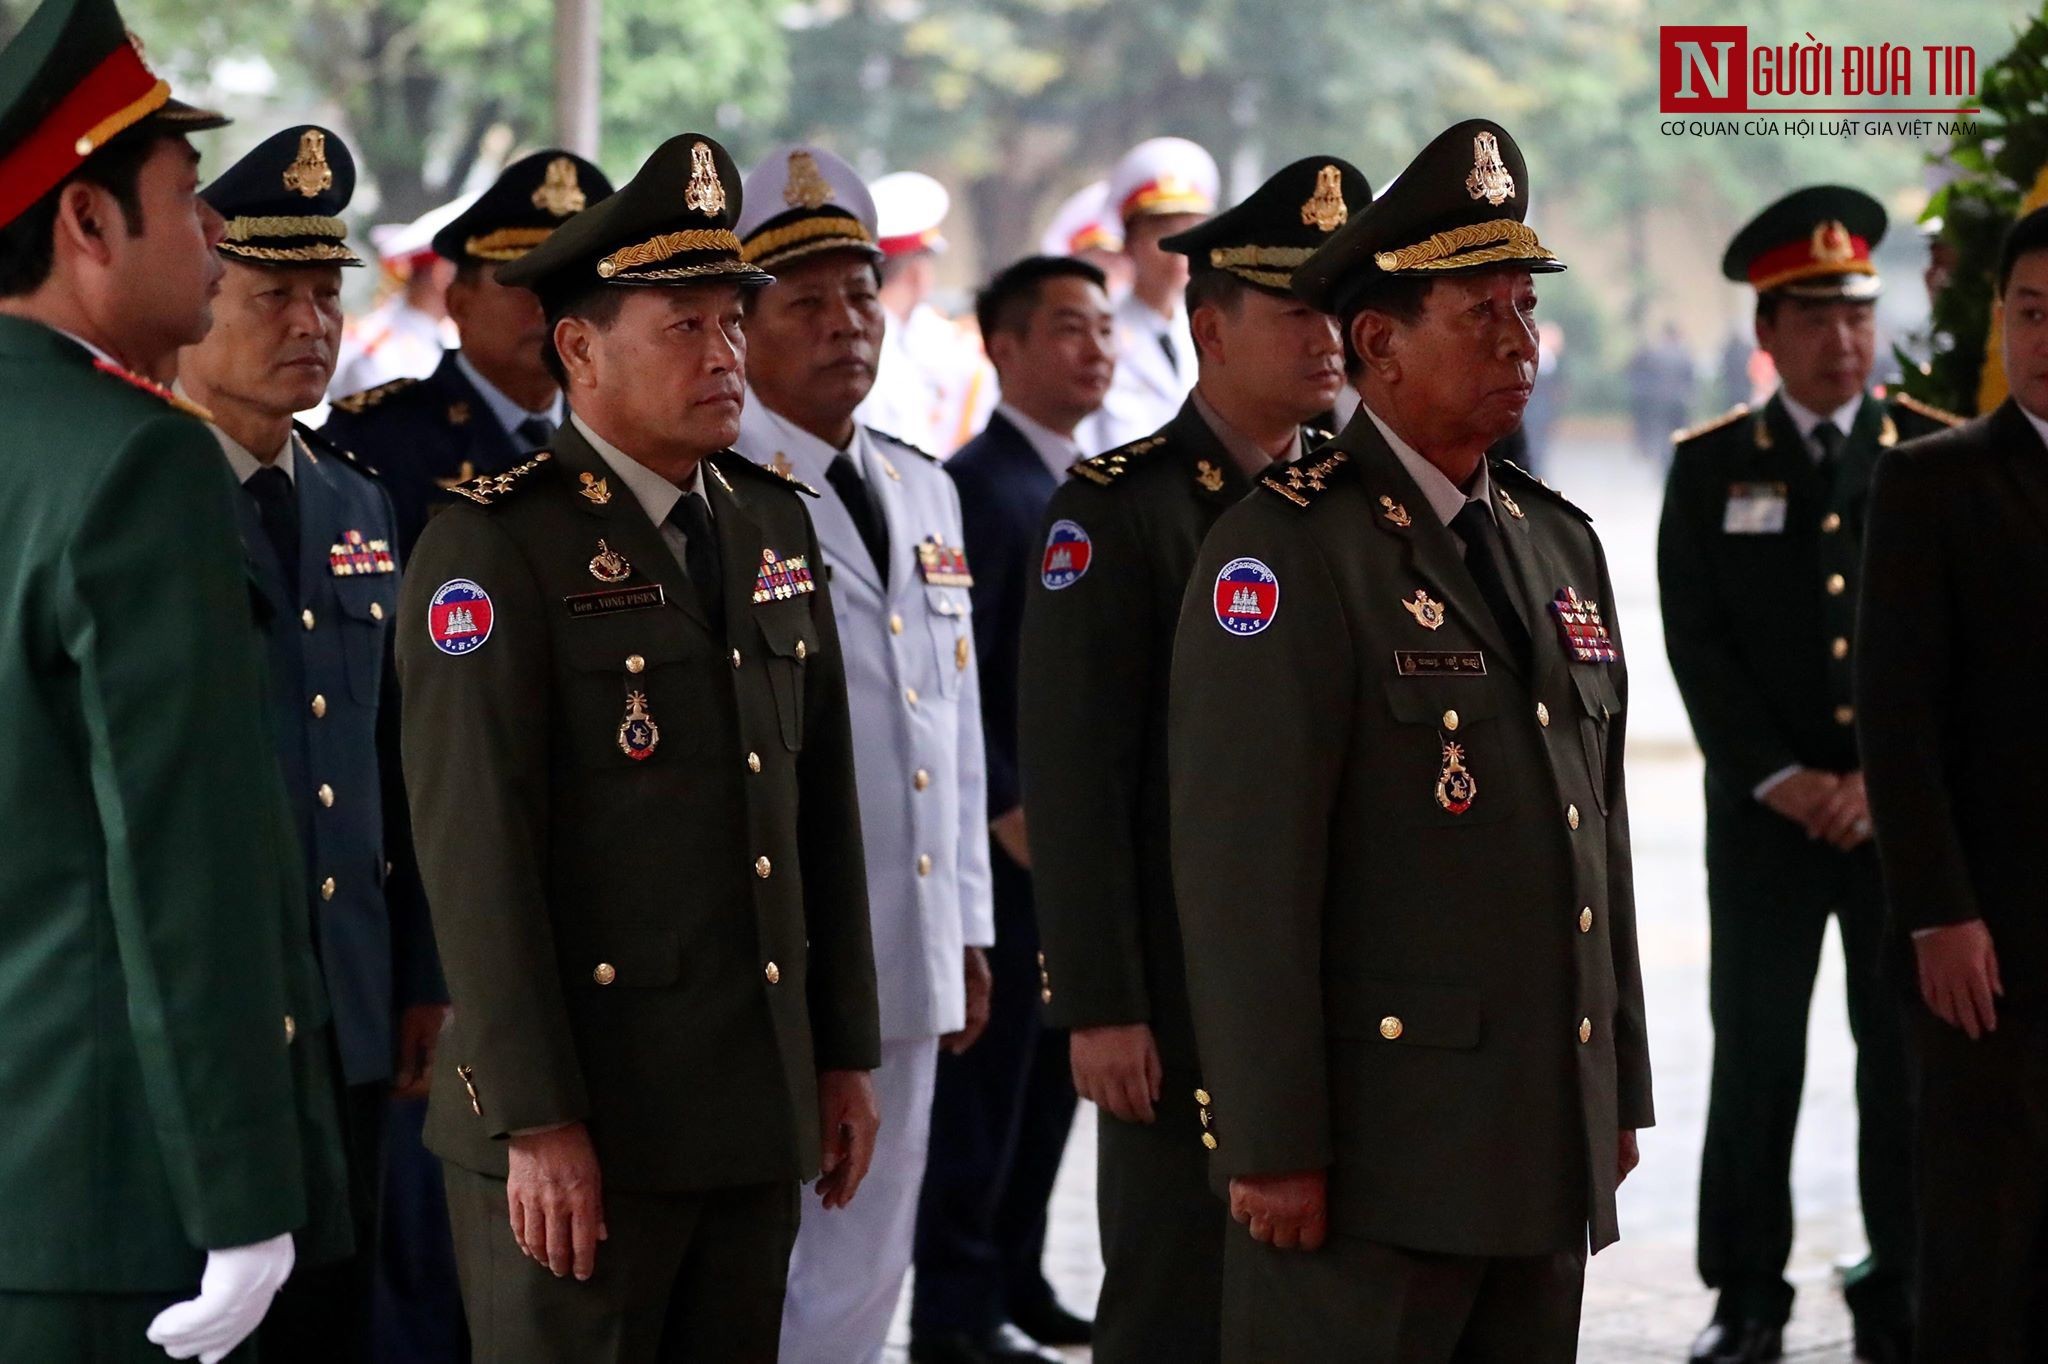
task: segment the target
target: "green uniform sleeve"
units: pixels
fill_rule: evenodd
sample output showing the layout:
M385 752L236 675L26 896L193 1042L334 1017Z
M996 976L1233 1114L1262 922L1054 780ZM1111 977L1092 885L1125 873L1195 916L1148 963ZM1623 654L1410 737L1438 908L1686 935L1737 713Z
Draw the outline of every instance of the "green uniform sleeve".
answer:
M1058 983L1045 1009L1049 1023L1070 1028L1149 1022L1152 1014L1145 976L1139 900L1138 795L1153 706L1165 699L1148 693L1157 653L1171 644L1155 638L1150 607L1159 588L1121 505L1085 482L1069 481L1054 495L1045 523L1068 518L1083 526L1093 545L1086 573L1063 589L1048 589L1039 574L1030 574L1023 625L1019 712L1019 753L1032 863L1033 895L1049 977Z
M1712 519L1720 508L1692 467L1710 451L1682 448L1676 452L1663 506L1658 543L1658 577L1667 655L1707 766L1737 791L1748 793L1765 779L1799 761L1786 739L1772 730L1762 692L1732 645L1741 624L1730 616L1715 585L1711 537L1719 533Z
M1617 1081L1617 1127L1632 1131L1655 1125L1646 1016L1638 942L1631 841L1625 777L1625 744L1629 694L1626 667L1612 669L1621 708L1610 728L1604 766L1607 782L1607 894L1608 938L1616 987L1614 1022ZM1606 560L1596 541L1595 549L1600 559L1600 601L1608 603L1609 624L1618 639L1622 631L1613 609L1616 593Z
M843 657L827 583L819 581L811 611L821 647L805 667L805 743L799 758L798 841L810 951L808 962L808 999L815 1066L824 1070L871 1070L881 1065L878 1002ZM826 561L806 517L808 562L818 564Z
M1213 1099L1216 1169L1225 1175L1278 1174L1326 1167L1332 1160L1322 967L1329 834L1359 671L1355 649L1334 583L1310 531L1274 498L1257 495L1224 515L1209 536L1186 590L1175 646L1168 717L1174 875L1204 1087ZM1222 567L1241 555L1259 558L1279 579L1278 607L1268 627L1253 636L1235 636L1218 625L1213 584Z
M402 693L402 765L411 806L414 842L435 936L466 1054L442 1059L443 1082L451 1065L466 1065L492 1136L583 1120L589 1102L567 1015L547 895L545 859L549 841L551 670L545 604L530 566L493 516L457 506L433 520L417 544L402 590L397 656ZM473 580L492 600L490 633L482 646L460 656L441 652L430 634L430 600L442 584L457 579Z
M298 1227L307 1216L303 1160L288 1053L285 913L306 913L276 753L266 725L262 658L252 619L251 590L231 502L235 490L214 440L195 421L167 418L140 427L94 489L64 561L63 624L66 646L78 672L113 923L132 1037L166 1175L188 1238L202 1249L248 1244Z

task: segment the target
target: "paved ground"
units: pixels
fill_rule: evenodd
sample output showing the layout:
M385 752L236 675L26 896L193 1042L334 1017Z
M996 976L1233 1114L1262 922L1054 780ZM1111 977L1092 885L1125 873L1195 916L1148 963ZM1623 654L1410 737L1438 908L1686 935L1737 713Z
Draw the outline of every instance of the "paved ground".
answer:
M1641 1364L1685 1358L1686 1346L1713 1309L1692 1268L1693 1223L1711 1044L1706 1009L1706 936L1699 759L1664 659L1656 605L1654 543L1661 474L1630 457L1619 432L1586 427L1570 440L1546 477L1594 515L1609 555L1631 667L1630 786L1639 922L1660 1125L1642 1137L1643 1163L1621 1192L1622 1242L1592 1261L1579 1357L1590 1364ZM1849 1364L1849 1320L1834 1282L1834 1265L1861 1258L1863 1243L1855 1191L1852 1063L1838 946L1831 938L1811 1020L1809 1077L1795 1158L1797 1237L1791 1274L1799 1295L1786 1341L1787 1357L1811 1364ZM1084 1103L1055 1195L1046 1271L1064 1300L1077 1311L1093 1310L1101 1273L1094 1214L1094 1112ZM900 1313L894 1341L908 1341Z

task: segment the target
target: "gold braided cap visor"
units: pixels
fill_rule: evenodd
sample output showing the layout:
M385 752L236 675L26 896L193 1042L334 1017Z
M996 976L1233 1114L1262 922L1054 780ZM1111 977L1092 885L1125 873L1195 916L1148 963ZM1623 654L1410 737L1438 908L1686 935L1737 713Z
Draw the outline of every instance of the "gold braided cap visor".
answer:
M1554 253L1542 245L1533 229L1514 219L1498 219L1437 232L1421 243L1374 254L1374 263L1383 273L1394 274L1416 271L1441 272L1504 262L1545 262L1557 260Z

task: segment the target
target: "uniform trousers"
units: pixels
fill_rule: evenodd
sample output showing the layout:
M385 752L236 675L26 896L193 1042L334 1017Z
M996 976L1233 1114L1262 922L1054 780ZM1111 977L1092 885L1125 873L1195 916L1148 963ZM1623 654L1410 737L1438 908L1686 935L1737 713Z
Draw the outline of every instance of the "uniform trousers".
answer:
M1919 1192L1920 1255L1916 1283L1915 1359L1921 1364L2040 1364L2048 1359L2048 1015L2000 1002L1996 1030L1972 1041L1964 1032L1938 1020L1917 1000L1909 1005L1915 1069L1915 1169Z
M505 1181L447 1164L444 1170L463 1298L476 1360L505 1364L767 1364L775 1362L789 1254L797 1228L799 1186L794 1182L750 1185L692 1193L603 1192L607 1239L598 1244L595 1269L589 1281L554 1274L520 1250L510 1231Z
M1198 1106L1191 1099L1198 1082L1191 1074L1167 1072L1153 1124L1128 1123L1104 1111L1098 1115L1098 1216L1105 1272L1092 1335L1095 1364L1148 1364L1169 1358L1179 1364L1214 1364L1219 1359L1225 1237L1233 1228L1225 1203L1211 1190Z
M1334 1233L1318 1251L1280 1250L1257 1242L1240 1226L1225 1238L1224 1359L1232 1364L1569 1364L1576 1355L1585 1264L1584 1250L1527 1256L1497 1257L1424 1252Z
M390 1086L381 1080L341 1088L338 1097L341 1132L348 1177L348 1203L354 1249L346 1258L323 1264L297 1262L254 1337L264 1359L309 1364L366 1364L374 1358L370 1343L376 1249L378 1242L385 1112Z
M880 1067L872 1074L881 1121L873 1162L853 1201L844 1207L827 1211L814 1186L804 1192L782 1314L782 1364L878 1364L910 1265L919 1197L927 1159L933 1091L939 1052L937 1038L884 1040Z
M149 1324L164 1308L197 1295L197 1281L189 1288L173 1292L121 1294L79 1294L0 1291L0 1361L60 1361L64 1364L165 1364L167 1354L145 1337ZM251 1340L225 1356L221 1364L257 1364L256 1348Z

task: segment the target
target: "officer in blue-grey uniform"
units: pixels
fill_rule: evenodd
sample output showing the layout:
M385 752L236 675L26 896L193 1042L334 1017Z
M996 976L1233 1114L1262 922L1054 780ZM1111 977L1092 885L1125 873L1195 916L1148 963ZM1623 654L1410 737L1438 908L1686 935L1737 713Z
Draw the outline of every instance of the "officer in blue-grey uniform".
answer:
M878 291L875 203L855 170L841 158L812 146L773 149L747 177L738 227L744 258L776 281L747 296L748 386L738 452L820 492L812 511L845 660L880 1009L883 1060L873 1075L882 1124L873 1165L857 1202L828 1211L814 1190L804 1200L785 1301L780 1357L786 1364L879 1361L911 1255L939 1052L965 1050L986 1022L994 925L984 808L984 754L961 514L953 483L934 460L903 441L855 422L855 410L871 390L886 319Z
M408 553L429 516L456 500L455 486L477 476L503 473L549 442L566 417L561 390L542 359L546 331L539 301L531 291L498 283L497 272L547 239L557 227L613 191L610 182L595 165L567 151L547 148L512 163L476 201L433 236L433 250L458 266L446 302L461 341L426 379L401 378L337 400L323 430L379 467L398 511L400 553Z
M327 129L301 124L269 137L202 192L228 224L219 249L226 267L208 336L179 355L179 387L211 412L217 438L245 495L236 500L267 643L274 729L305 863L304 896L333 1013L355 1251L338 1265L300 1264L259 1331L261 1349L292 1360L367 1361L384 1110L393 1078L425 1070L446 1012L396 778L395 690L390 647L399 578L391 500L353 456L295 424L293 413L318 404L339 353L341 269L362 264L347 245L342 217L355 186L354 164L346 146Z

